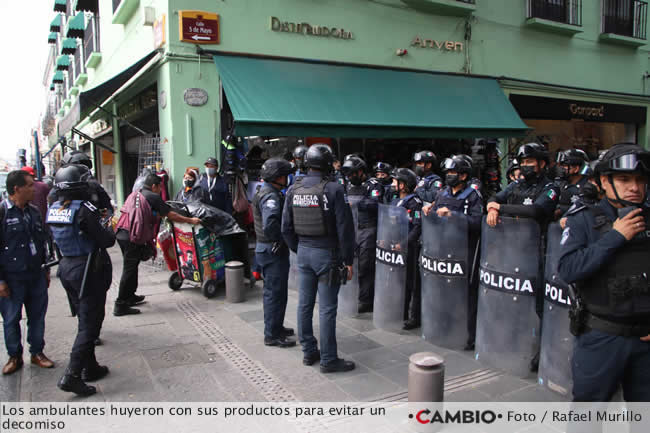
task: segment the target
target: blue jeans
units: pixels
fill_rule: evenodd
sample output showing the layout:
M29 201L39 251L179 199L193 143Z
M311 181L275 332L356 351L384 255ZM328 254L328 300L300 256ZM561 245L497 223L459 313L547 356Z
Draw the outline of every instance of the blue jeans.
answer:
M21 336L20 321L22 317L22 308L24 304L27 316L27 340L30 346L30 354L40 354L44 348L45 319L48 303L48 292L45 273L40 271L32 278L26 278L22 275L17 279L15 275L7 274L6 279L10 292L10 298L0 298L0 312L4 321L3 326L5 343L9 356L21 356L23 352L23 347L21 343Z
M261 269L264 280L263 297L264 319L264 334L265 338L278 338L281 336L280 332L283 326L287 304L288 290L289 260L289 254L286 248L277 255L271 254L271 245L264 245L258 244L256 248L256 263Z
M637 337L614 336L597 330L591 330L576 338L572 363L572 367L574 383L573 388L573 401L608 402L617 389L619 383L622 384L625 402L650 402L650 346L650 342L643 342Z
M340 284L328 286L328 276L330 268L337 265L337 252L332 250L316 248L299 245L297 254L299 273L299 300L297 321L298 325L298 335L304 354L308 355L318 350L317 340L313 334L312 318L317 292L319 303L319 313L321 348L321 365L327 365L337 360L336 322L338 299Z

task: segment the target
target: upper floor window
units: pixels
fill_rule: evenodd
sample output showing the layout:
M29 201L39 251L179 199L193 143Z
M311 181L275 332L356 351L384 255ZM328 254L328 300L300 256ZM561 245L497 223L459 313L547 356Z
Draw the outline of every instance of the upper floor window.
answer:
M608 33L640 39L646 40L647 12L647 2L638 0L602 0L602 33Z
M582 0L527 0L527 4L528 18L539 18L566 24L578 26L582 26Z

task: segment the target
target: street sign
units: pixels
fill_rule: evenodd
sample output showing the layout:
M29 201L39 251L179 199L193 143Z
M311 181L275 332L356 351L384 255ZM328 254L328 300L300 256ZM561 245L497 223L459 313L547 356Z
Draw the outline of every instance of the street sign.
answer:
M153 26L154 40L154 49L161 48L165 44L166 40L165 26L166 16L164 13L162 16L154 22Z
M179 11L179 28L180 41L198 44L219 44L219 14L200 11Z

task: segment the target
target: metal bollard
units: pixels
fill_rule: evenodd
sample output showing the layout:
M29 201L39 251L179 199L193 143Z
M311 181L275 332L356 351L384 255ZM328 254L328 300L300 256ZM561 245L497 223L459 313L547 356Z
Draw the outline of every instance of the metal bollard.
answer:
M244 263L237 261L231 261L225 264L226 301L230 303L237 303L244 302L246 299L244 280Z
M432 352L420 352L410 356L409 372L408 379L408 402L442 402L444 397L444 359L440 356Z

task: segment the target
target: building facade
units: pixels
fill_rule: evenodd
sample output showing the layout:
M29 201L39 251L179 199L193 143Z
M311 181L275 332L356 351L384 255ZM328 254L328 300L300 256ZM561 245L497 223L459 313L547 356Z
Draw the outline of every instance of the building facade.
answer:
M116 201L121 203L142 167L169 172L174 192L187 166L201 166L208 156L220 156L222 138L230 133L259 137L328 137L338 145L341 153L358 150L369 152L374 145L390 154L391 146L409 139L414 147L430 146L434 152L454 140L497 138L503 156L524 140L540 140L553 151L578 145L593 155L619 141L635 141L648 147L649 99L646 1L626 0L334 0L315 2L292 0L240 0L232 3L209 0L54 0L54 15L49 40L52 45L50 90L54 116L45 123L51 145L67 137L67 143L93 154L99 179ZM362 118L349 128L339 115L353 108L367 115L369 125L383 115L381 128L361 128ZM486 112L513 109L523 122L523 129L503 126L505 115L489 119ZM491 82L497 84L508 108L495 108L504 101L482 98ZM327 128L315 127L309 112L333 118ZM311 76L310 89L299 95L301 76ZM313 111L321 99L332 108L328 111ZM286 115L292 103L295 119L289 120L272 111ZM351 92L365 95L363 100L346 100ZM281 84L283 66L291 78Z

